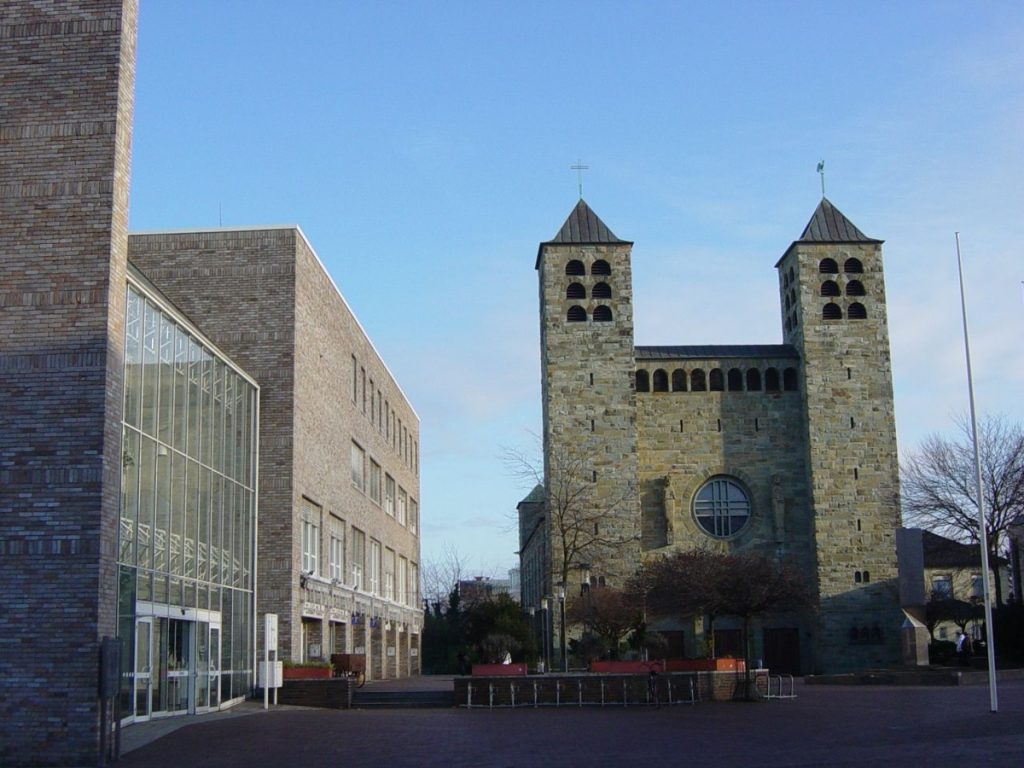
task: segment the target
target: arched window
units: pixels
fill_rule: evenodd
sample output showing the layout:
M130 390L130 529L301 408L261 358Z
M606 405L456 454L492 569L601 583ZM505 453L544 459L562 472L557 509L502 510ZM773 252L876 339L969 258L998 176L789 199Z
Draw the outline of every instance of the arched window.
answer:
M761 377L759 369L751 368L747 370L746 375L747 391L761 391Z
M610 299L612 296L611 287L606 283L600 282L595 284L591 293L593 299Z
M855 583L862 583L862 576L860 571L855 571L854 579Z
M650 390L649 375L647 371L639 368L636 372L636 388L637 392L649 392Z
M596 260L591 267L591 274L604 276L611 275L611 271L609 263L604 260Z
M771 367L766 369L765 374L765 390L769 392L778 392L780 389L779 375L777 369Z
M794 281L794 272L792 266L788 271L788 278L790 284Z
M653 374L653 392L668 392L668 376L665 370L661 369L656 369Z
M727 378L727 385L728 391L742 391L743 387L743 375L740 369L736 368L733 368L728 371Z
M789 367L783 370L783 387L784 391L797 391L797 373L795 369L791 367Z
M672 373L672 391L676 392L681 391L685 392L687 389L687 378L686 371L681 369L675 369Z
M593 310L593 320L596 322L609 322L613 319L611 310L608 306L600 305Z
M831 297L841 295L838 284L832 280L826 280L821 284L820 295Z
M864 571L863 572L863 582L865 583L869 583L870 581L870 572L866 570Z
M585 309L577 304L568 309L567 314L567 322L585 322L587 318Z
M863 273L863 266L861 261L855 258L848 258L844 264L844 272L848 274L859 274Z
M867 319L867 314L866 309L864 305L855 301L848 306L848 317L851 319Z
M570 260L566 266L566 275L575 276L580 276L585 275L585 268L581 260Z
M828 258L824 258L819 265L819 272L822 274L838 274L838 266L835 260Z
M846 286L846 296L865 296L866 294L862 281L857 280L850 280Z
M790 297L786 294L784 305L787 312L791 307L791 302Z
M822 313L822 319L828 320L841 319L842 317L842 310L838 305L832 302L828 302L823 308Z
M690 390L695 392L698 391L706 391L706 385L705 372L701 369L694 369L690 375Z
M795 312L792 316L792 327L795 328L797 327L799 323L798 320L798 316Z
M693 514L698 524L710 535L717 538L724 538L732 536L740 532L750 519L751 505L748 495L735 479L724 477L715 477L706 482L695 495L693 503Z
M566 299L586 299L586 291L583 285L576 283L570 283L566 291Z
M715 368L709 372L709 389L712 391L724 391L724 378L721 369Z

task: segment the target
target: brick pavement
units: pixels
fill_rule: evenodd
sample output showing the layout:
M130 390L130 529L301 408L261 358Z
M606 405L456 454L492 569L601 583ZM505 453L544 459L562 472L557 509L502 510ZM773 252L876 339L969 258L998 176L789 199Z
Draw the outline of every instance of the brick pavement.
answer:
M653 765L722 766L756 764L762 766L822 766L971 765L1020 766L1024 760L1024 682L1016 681L1000 685L1000 713L990 714L987 686L951 688L797 686L797 700L767 703L703 703L696 706L560 709L334 711L284 708L267 713L257 710L246 716L202 719L124 755L118 768L160 768L185 765L266 767L291 765L402 766L612 766Z

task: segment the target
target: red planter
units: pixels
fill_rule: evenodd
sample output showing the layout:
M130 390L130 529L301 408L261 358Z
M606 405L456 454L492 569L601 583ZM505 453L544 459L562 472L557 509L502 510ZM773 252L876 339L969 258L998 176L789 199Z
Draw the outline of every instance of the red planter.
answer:
M528 674L527 665L522 663L514 663L512 664L474 664L472 667L472 676L523 676Z
M591 661L589 668L591 673L619 674L648 674L652 668L659 672L664 672L664 664L661 660L643 661L618 661L607 660L603 661Z
M330 667L286 667L283 668L283 678L286 680L326 679L332 677L332 671Z

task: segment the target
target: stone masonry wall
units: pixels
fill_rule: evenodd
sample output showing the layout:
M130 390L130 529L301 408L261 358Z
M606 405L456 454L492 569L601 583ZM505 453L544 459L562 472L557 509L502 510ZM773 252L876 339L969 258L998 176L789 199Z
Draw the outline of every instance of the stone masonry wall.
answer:
M97 0L87 3L40 0L4 3L0 21L0 418L0 585L6 595L0 615L0 765L95 764L99 742L98 640L116 634L116 546L119 490L127 215L137 7L134 0ZM60 669L60 685L53 684L53 670Z
M881 248L877 243L817 244L797 242L779 263L780 275L787 275L792 267L796 281L789 295L796 302L799 323L787 332L787 341L800 347L805 362L808 477L812 503L820 605L819 666L833 672L894 663L899 660L899 627L902 621L898 600L895 536L900 523L897 452ZM822 320L822 306L830 300L841 306L843 319ZM824 279L835 279L843 295L829 299L820 295ZM819 270L820 261L827 257L838 262L839 275L824 275ZM865 307L868 319L849 319L849 305L856 301ZM845 288L853 278L862 282L866 295L849 297ZM856 258L863 264L863 273L845 274L844 265L849 258Z

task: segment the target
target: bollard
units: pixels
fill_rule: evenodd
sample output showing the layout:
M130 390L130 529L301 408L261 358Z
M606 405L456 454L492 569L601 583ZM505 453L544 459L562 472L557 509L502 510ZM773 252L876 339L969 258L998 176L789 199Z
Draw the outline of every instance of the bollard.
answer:
M605 681L604 677L600 680L601 690L601 705L604 706L605 702Z
M467 709L472 709L472 693L473 687L471 683L467 683Z
M582 680L578 678L578 706L582 708Z
M533 688L534 708L537 708L538 704L538 690L537 681L533 681Z
M510 692L511 708L515 708L516 705L515 700L515 692L516 688L514 683L510 682Z
M494 687L493 683L488 683L489 693L489 708L493 708L494 691Z

